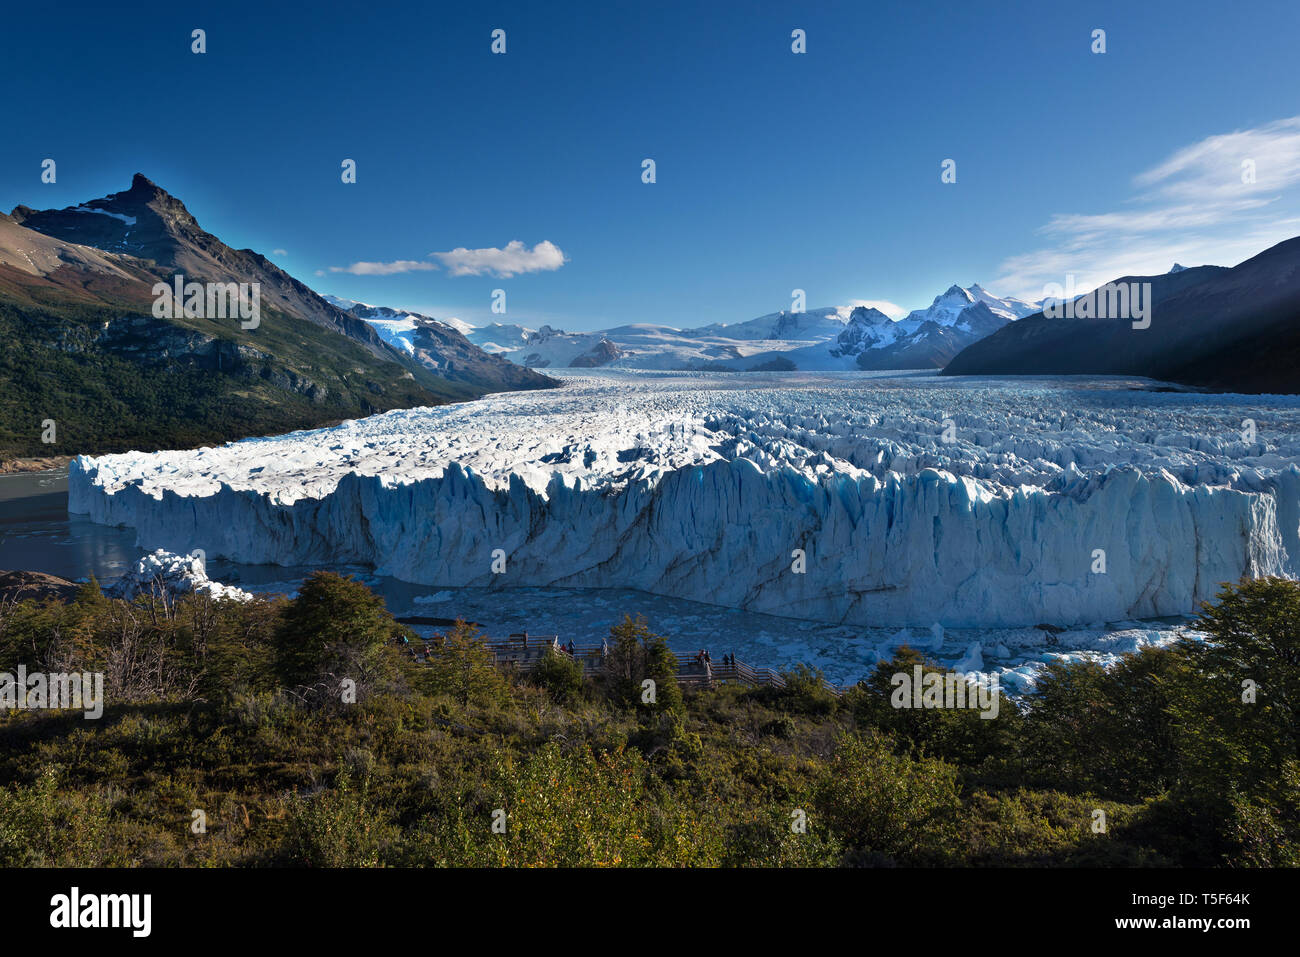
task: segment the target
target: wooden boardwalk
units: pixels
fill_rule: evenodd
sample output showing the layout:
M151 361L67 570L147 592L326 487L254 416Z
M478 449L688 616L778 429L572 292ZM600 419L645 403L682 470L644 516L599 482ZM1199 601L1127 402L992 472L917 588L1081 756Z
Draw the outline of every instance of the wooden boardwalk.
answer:
M533 670L549 650L579 662L588 674L603 670L608 650L606 645L569 645L560 641L559 636L518 633L502 639L483 639L482 644L492 652L498 667L512 667L524 674ZM678 656L677 681L684 687L711 687L715 684L738 683L754 687L786 688L786 681L781 673L773 669L755 667L730 656L727 664L717 660L703 661L697 656ZM823 681L823 687L838 698L847 690ZM418 660L423 649L417 648L412 650ZM406 619L398 620L423 624Z

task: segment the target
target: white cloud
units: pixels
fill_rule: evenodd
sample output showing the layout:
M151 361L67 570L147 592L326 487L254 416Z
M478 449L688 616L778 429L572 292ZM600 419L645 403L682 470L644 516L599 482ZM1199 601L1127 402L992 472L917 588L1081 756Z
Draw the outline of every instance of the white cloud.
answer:
M521 241L513 240L504 249L494 247L475 249L461 247L445 252L437 252L430 254L441 261L451 276L475 276L487 274L501 278L509 278L517 274L558 270L567 260L558 246L549 241L538 242L531 250Z
M287 251L283 249L273 249L273 255L278 256L287 256Z
M356 262L346 267L330 266L330 272L338 273L342 272L362 276L377 276L390 275L416 271L432 271L438 268L435 264L422 261L399 260L391 262Z
M434 271L440 267L429 259L438 259L451 276L470 276L489 275L501 278L509 278L518 274L557 270L567 261L561 249L550 241L540 241L531 250L521 241L513 240L503 248L492 247L476 249L461 247L448 251L430 253L426 260L400 260L389 262L356 262L344 267L330 266L329 272L369 276L391 275L417 271Z
M1156 187L1159 194L1170 200L1197 202L1216 201L1232 204L1240 200L1243 194L1265 196L1300 182L1300 117L1291 117L1254 129L1213 136L1177 152L1163 163L1139 175L1135 181L1141 187ZM1247 160L1255 162L1255 183L1242 183L1242 163Z
M1038 231L1050 241L1046 247L1004 259L994 286L1030 300L1041 298L1046 283L1063 283L1067 274L1075 276L1075 286L1082 291L1123 275L1148 275L1166 272L1175 261L1190 266L1211 263L1230 266L1300 232L1300 123L1294 116L1256 128L1212 136L1177 151L1161 163L1134 178L1135 192L1126 209L1093 214L1057 213ZM1243 164L1251 160L1254 182L1243 182Z

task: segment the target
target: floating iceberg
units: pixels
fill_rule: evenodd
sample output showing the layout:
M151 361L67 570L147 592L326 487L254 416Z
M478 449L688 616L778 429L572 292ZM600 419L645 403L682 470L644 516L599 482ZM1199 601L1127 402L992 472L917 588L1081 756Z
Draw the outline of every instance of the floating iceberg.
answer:
M203 558L197 555L175 555L160 548L141 557L133 569L105 590L112 597L131 599L140 594L166 594L174 596L190 593L209 596L216 599L225 598L243 602L252 600L253 594L208 578Z

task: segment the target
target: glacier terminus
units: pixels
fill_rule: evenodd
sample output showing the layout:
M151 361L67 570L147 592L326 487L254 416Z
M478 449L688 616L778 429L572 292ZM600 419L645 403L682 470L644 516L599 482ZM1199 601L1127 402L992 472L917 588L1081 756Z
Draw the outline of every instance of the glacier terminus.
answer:
M620 588L809 620L866 626L1005 627L1047 622L1062 625L1191 614L1225 582L1249 576L1300 574L1300 398L1173 391L1146 380L1107 378L942 378L930 373L563 371L561 390L499 394L457 405L390 412L321 429L194 450L79 457L70 473L70 509L99 522L133 527L141 546L257 564L361 563L401 580L432 586Z

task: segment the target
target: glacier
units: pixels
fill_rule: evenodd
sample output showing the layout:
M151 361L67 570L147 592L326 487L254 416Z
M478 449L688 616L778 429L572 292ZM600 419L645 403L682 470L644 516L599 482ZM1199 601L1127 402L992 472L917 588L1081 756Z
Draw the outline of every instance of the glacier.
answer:
M1143 380L942 378L930 373L711 373L586 370L564 373L561 390L493 395L470 403L392 412L321 429L194 450L79 457L69 471L69 509L101 523L133 527L140 546L252 564L304 565L358 563L407 582L440 587L571 587L628 589L776 615L867 627L1020 627L1045 621L1064 626L1191 614L1227 580L1300 573L1300 398L1178 393Z

